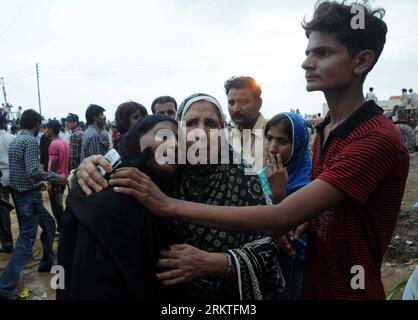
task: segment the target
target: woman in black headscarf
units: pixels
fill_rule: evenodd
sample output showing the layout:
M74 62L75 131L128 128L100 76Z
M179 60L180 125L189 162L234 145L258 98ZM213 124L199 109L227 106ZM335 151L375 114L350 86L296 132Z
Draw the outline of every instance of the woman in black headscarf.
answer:
M160 250L182 240L175 232L175 225L170 221L156 218L150 214L148 210L133 198L115 193L111 188L87 197L77 185L69 194L64 219L63 230L58 249L58 264L65 268L65 289L57 291L57 299L145 299L168 298L178 294L179 286L174 293L164 288L155 276ZM168 192L171 188L169 180L176 169L175 165L166 164L158 165L154 157L154 152L161 143L155 140L155 132L160 129L167 129L177 133L177 122L167 116L153 115L141 119L130 129L125 138L123 146L123 166L145 170L159 186Z

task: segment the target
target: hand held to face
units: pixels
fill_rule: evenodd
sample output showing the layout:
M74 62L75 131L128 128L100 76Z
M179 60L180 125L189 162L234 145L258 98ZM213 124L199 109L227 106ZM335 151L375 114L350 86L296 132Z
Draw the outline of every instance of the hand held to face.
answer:
M284 198L286 194L286 186L288 182L288 175L287 170L284 166L280 154L268 154L267 158L267 162L266 175L272 194L272 198L274 203L278 203ZM279 199L280 201L274 201Z

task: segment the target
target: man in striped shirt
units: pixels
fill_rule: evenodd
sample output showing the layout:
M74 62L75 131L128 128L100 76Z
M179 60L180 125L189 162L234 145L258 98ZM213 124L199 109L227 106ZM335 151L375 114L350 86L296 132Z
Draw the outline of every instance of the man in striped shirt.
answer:
M308 92L323 91L331 112L317 128L317 134L313 150L313 160L312 187L306 190L305 196L314 195L321 199L314 199L311 204L320 214L311 215L302 297L306 299L384 300L385 293L381 278L381 265L396 226L409 170L409 154L399 130L383 114L383 109L377 106L375 101L366 101L363 94L364 81L379 59L386 41L387 27L382 19L385 13L383 9L373 10L365 4L353 8L364 12L364 29L354 25L355 17L352 6L333 2L320 2L317 6L312 20L303 24L309 40L305 60L302 65L306 73L307 87Z
M40 170L38 163L38 145L35 138L39 132L42 119L41 115L35 111L29 109L24 112L21 117L21 125L22 129L19 136L12 141L9 148L10 180L10 186L15 205L19 223L19 236L17 240L14 252L6 268L3 272L0 278L0 299L9 299L13 298L13 291L17 285L21 273L32 256L32 250L37 236L38 224L42 229L41 240L43 247L43 255L38 270L40 272L49 272L54 262L54 255L52 247L55 234L55 222L53 218L46 209L43 204L41 189L42 185L42 181L49 181L62 184L66 184L66 178L53 173L48 173Z
M84 134L84 132L79 125L79 117L75 114L69 113L66 119L67 125L72 132L70 139L70 154L69 169L70 171L78 167L80 163L82 143Z
M87 130L85 131L82 143L81 156L81 161L86 158L93 155L105 155L108 147L102 140L100 133L104 127L106 122L106 118L104 115L105 109L100 106L92 104L86 109Z

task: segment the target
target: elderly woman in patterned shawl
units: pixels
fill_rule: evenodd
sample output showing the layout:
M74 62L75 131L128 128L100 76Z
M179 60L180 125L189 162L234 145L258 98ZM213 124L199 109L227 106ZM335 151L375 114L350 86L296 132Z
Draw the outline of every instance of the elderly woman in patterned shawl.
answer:
M181 221L182 228L187 245L173 246L170 251L164 253L159 265L172 269L158 276L167 284L177 283L186 280L191 280L190 289L193 297L225 299L230 298L253 299L274 299L282 292L284 284L282 273L278 262L279 250L276 241L269 237L224 232L220 230L207 228ZM200 164L194 165L188 164L179 166L175 189L177 193L175 197L184 200L214 205L227 206L245 206L266 205L266 198L257 175L245 175L245 169L250 167L243 162L234 165L232 148L228 148L229 154L228 164ZM222 109L218 101L210 95L204 94L196 94L187 98L180 106L177 115L177 119L185 123L187 136L191 135L195 129L202 129L206 134L208 146L217 145L211 140L210 129L223 129L225 125ZM220 158L220 143L217 152ZM204 258L208 254L210 259ZM208 147L208 158L210 152Z
M263 236L232 233L179 221L177 221L186 244L173 245L167 250L162 251L158 266L168 270L156 275L166 286L184 283L188 287L189 299L235 299L248 300L277 299L284 290L284 282L279 263L279 248L275 239ZM221 142L217 151L220 164L208 164L199 160L197 164L190 164L191 145L196 141L192 141L187 144L188 162L183 165L179 165L174 184L173 196L179 199L213 205L228 206L254 206L266 204L266 198L257 175L246 175L247 164L242 161L238 164L231 148L228 146L227 155L228 161L221 161ZM195 128L205 133L208 145L214 144L209 133L211 129L220 130L226 126L221 106L215 98L206 94L194 94L186 99L179 108L177 118L185 124L187 136L193 136ZM93 163L105 165L100 157L84 160L78 171L87 171L87 167ZM96 179L91 175L87 178L80 177L83 185L93 187L90 179ZM135 179L134 172L129 178ZM101 179L97 178L97 184ZM208 158L210 152L208 147Z

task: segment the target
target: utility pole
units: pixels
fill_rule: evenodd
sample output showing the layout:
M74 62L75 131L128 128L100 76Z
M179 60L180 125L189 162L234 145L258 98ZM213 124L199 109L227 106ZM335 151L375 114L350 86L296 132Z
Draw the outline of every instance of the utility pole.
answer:
M39 70L38 63L36 63L36 71L37 81L38 97L39 112L42 116L41 105L41 98L40 93L39 76Z
M7 100L7 97L5 87L4 79L2 76L0 79L0 82L2 86L3 91L3 95L5 103L6 108L8 104Z

